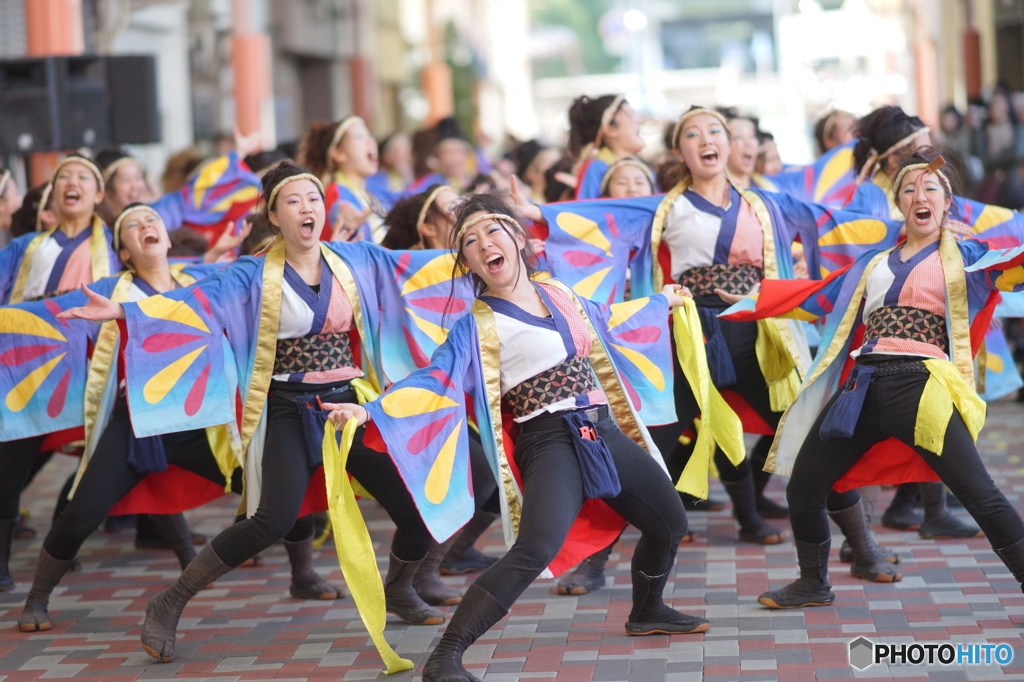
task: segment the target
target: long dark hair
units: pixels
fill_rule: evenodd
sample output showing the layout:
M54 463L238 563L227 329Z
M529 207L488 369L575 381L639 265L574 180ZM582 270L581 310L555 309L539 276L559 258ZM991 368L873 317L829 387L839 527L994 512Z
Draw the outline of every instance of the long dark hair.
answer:
M585 95L573 101L568 112L570 127L567 145L568 151L574 158L578 158L584 147L596 140L601 127L603 113L614 101L617 95L604 95L593 99Z

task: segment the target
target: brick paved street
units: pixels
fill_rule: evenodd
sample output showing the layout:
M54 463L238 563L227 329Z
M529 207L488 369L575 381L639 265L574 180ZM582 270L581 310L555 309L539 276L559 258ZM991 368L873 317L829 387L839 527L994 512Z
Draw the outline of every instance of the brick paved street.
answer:
M704 614L714 625L708 633L694 636L629 638L622 631L630 600L628 562L637 534L629 530L611 557L609 587L581 597L552 596L553 581L536 581L505 619L467 652L467 667L490 682L532 679L576 682L606 680L695 682L840 680L1024 680L1024 595L984 539L934 542L919 539L916 534L878 530L881 542L902 552L905 577L899 584L868 584L848 575L833 546L832 579L837 596L836 605L800 611L769 611L756 604L757 595L796 576L792 542L767 548L736 544L729 512L690 515L692 529L701 534L698 542L681 548L676 574L665 595L681 610ZM59 456L36 480L27 499L39 537L15 543L12 569L19 584L13 592L0 593L0 681L82 678L113 680L378 679L380 664L349 598L334 602L295 601L288 597L288 568L282 546L266 551L264 567L236 570L191 601L181 621L175 661L158 665L140 649L138 639L145 602L177 577L177 563L169 552L134 550L131 531L95 534L82 549L83 571L66 577L50 604L55 626L50 632L27 635L14 630L57 490L76 462ZM1017 658L1007 666L873 665L862 671L849 666L847 643L861 635L889 644L913 642L1009 643ZM981 446L994 478L1018 509L1024 508L1024 405L1003 402L992 406ZM391 619L386 634L399 653L420 665L444 626L406 626ZM237 498L225 497L217 504L187 514L195 529L213 535L232 517ZM390 523L374 503L363 503L382 567L386 560ZM325 548L316 563L333 580L342 578L333 553ZM485 549L495 554L501 550L499 532L492 528ZM404 672L386 679L419 680L419 672ZM893 492L881 492L876 520ZM772 481L772 492L781 499L782 482ZM462 587L462 578L445 578Z

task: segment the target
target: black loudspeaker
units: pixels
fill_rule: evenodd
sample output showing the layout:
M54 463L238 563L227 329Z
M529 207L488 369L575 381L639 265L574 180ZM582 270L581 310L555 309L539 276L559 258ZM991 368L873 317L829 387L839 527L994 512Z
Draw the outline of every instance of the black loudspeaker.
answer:
M53 150L61 148L62 135L58 91L57 63L52 59L23 59L0 62L0 155L28 153Z
M93 56L57 57L61 115L63 131L62 146L66 148L94 147L104 147L112 145L111 104L107 95L107 73L106 58Z
M155 58L151 56L117 56L107 58L107 88L112 115L111 120L112 141L115 145L156 143L163 139L157 105L156 72Z
M143 144L161 141L155 82L155 59L151 56L73 56L0 61L0 154L15 154L128 144Z

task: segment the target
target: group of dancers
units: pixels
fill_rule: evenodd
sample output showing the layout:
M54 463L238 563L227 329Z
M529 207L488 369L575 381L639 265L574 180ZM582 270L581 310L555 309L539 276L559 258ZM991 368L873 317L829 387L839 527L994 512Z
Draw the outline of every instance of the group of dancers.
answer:
M641 531L631 562L633 604L624 628L629 635L694 635L712 627L704 618L675 610L661 598L688 530L686 508L708 508L708 472L715 468L732 503L740 541L775 545L787 536L770 518L790 517L799 573L795 581L758 597L767 608L831 605L829 516L846 538L840 556L861 579L900 581L899 556L875 544L859 488L885 482L902 485L889 518L930 538L986 536L1017 581L1024 584L1024 522L987 473L975 443L986 416L976 363L1001 293L1024 289L1024 223L1015 213L958 198L955 176L919 119L887 106L858 120L833 114L820 128L833 147L812 165L765 175L754 170L771 152L752 118L695 105L682 114L666 136L669 161L654 171L641 158L640 118L622 95L577 99L570 112L572 166L537 168L543 149L534 149L509 190L473 191L464 168L473 148L457 137L437 138L438 171L407 186L379 184L378 145L358 116L312 127L297 155L254 174L235 152L201 167L183 189L147 204L128 188L143 168L128 155L103 160L70 154L59 163L43 202L56 224L16 238L0 252L0 388L0 591L16 587L8 568L20 497L39 452L82 442L82 465L63 492L16 626L23 632L50 630L49 598L87 538L110 513L151 513L182 564L181 577L147 604L141 637L145 652L164 663L174 658L179 616L197 592L282 539L292 565L292 596L332 600L342 593L313 570L314 513L329 506L324 477L325 431L346 430L346 471L395 523L384 587L385 609L411 624L444 624L444 605L457 605L423 669L425 681L476 680L461 664L464 651L508 612L529 584L547 571L561 576L559 593L583 594L604 585L604 563L627 522ZM509 548L461 594L437 577L442 561L472 551L472 542L499 516ZM196 553L181 513L231 491L242 494L238 517ZM183 262L170 257L170 233L185 224L208 236L209 253ZM788 476L787 508L762 495L770 473ZM959 522L947 509L947 486L981 529ZM919 490L925 517L915 522L909 500ZM253 233L224 226L249 214ZM748 456L742 433L762 434ZM339 554L350 539L334 528ZM554 187L566 201L542 202Z

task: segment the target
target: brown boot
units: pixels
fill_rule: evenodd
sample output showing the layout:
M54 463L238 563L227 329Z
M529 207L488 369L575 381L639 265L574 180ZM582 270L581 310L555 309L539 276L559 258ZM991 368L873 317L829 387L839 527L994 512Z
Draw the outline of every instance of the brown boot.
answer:
M25 605L21 614L18 619L18 629L23 632L30 632L50 630L52 626L48 611L48 601L53 590L71 566L72 561L58 560L49 555L45 549L41 549L32 586L27 596Z
M411 584L422 561L404 561L399 559L391 552L388 573L384 583L386 606L386 611L398 616L407 623L418 625L437 625L443 623L445 619L444 612L426 603L417 593Z
M181 613L188 602L199 590L231 570L220 558L213 548L212 544L207 544L186 568L178 579L169 589L150 600L147 606L141 636L142 647L151 656L161 662L168 662L173 659L176 639L176 629Z
M297 599L332 600L340 598L345 595L342 590L327 581L315 572L313 565L313 535L305 540L295 542L283 541L290 560L292 577L290 588L290 595Z
M439 576L440 565L454 539L454 537L443 543L439 544L432 541L430 550L422 561L413 578L412 585L417 594L428 604L432 606L446 606L459 604L462 598L462 593L458 590L442 581Z

